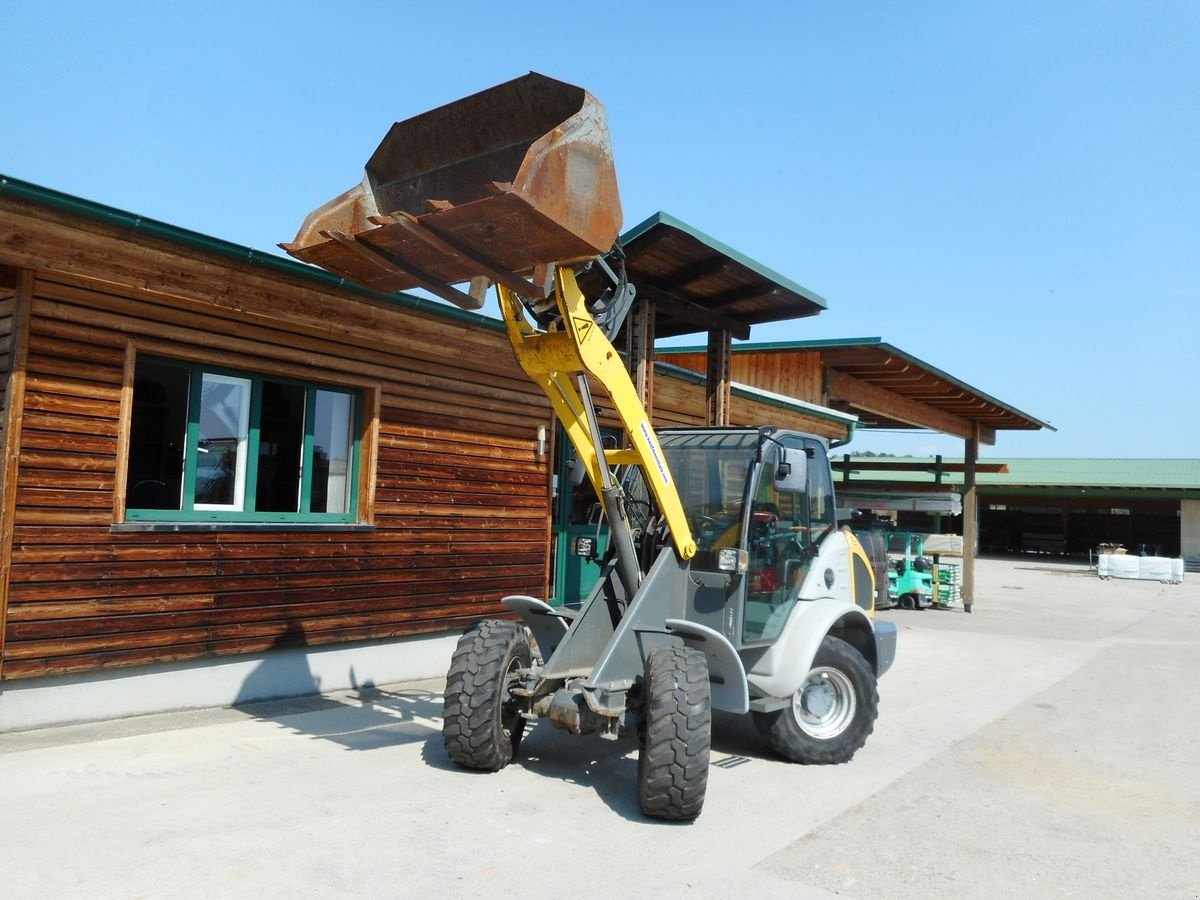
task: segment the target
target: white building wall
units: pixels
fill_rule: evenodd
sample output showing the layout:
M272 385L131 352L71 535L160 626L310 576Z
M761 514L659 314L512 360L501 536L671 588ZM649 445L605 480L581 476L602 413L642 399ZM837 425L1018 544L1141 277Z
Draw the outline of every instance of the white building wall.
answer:
M1181 500L1181 546L1182 556L1186 559L1200 559L1200 500Z
M457 633L330 648L295 648L246 657L130 668L101 673L0 682L0 733L71 723L99 721L164 712L230 706L262 700L311 695L444 676L458 638Z

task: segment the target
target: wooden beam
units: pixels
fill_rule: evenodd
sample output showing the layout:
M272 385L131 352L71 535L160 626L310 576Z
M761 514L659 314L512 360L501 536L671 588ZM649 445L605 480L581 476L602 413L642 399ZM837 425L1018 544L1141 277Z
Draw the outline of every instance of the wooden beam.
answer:
M655 341L654 329L656 306L655 301L648 299L641 299L636 303L629 320L627 357L639 399L646 411L648 417L653 421Z
M708 309L698 304L682 300L658 289L653 285L642 283L637 286L639 295L654 302L660 312L696 326L696 331L707 331L713 329L721 329L729 331L734 338L745 341L750 335L750 325L736 319Z
M936 462L906 462L883 459L872 459L874 460L836 461L831 463L833 469L839 471L886 471L909 472L934 472L938 467ZM996 474L1006 474L1010 471L1006 463L976 463L974 471ZM966 467L965 463L943 463L939 466L943 472L964 472Z
M714 304L720 306L729 305L749 300L775 296L780 293L780 288L769 281L757 284L746 286L715 295L711 299Z
M123 524L125 520L126 503L128 480L128 463L130 447L134 388L136 372L137 351L135 343L131 340L126 340L125 355L122 371L122 382L118 420L116 471L112 502L113 524Z
M654 286L668 293L701 279L720 273L731 262L728 257L722 255L712 257L687 267L669 276L655 279Z
M830 402L845 402L851 406L920 428L928 428L963 439L974 438L989 445L995 442L995 429L981 429L977 424L966 418L940 410L928 404L913 400L835 370L829 370L828 375Z
M724 330L710 330L708 334L708 357L706 383L706 424L710 426L728 426L731 422L730 410L731 394L731 372L732 342L730 331Z
M882 481L869 478L861 479L842 479L837 482L838 490L869 491L883 493L919 494L924 493L950 493L961 494L962 486L957 483L911 482Z
M979 441L977 437L973 436L965 440L965 466L962 496L963 542L963 575L962 592L964 612L972 613L974 602L975 568L976 551L978 540L978 512L976 474Z
M17 273L12 333L11 369L0 376L8 378L4 409L0 411L5 420L4 437L0 460L0 677L3 673L13 546L13 541L26 387L28 350L33 294L34 276L32 271L22 270Z

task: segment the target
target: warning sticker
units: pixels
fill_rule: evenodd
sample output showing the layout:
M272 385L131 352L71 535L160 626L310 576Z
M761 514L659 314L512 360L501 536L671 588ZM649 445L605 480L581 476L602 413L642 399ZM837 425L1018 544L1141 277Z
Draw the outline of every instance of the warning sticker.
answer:
M585 342L590 335L591 330L594 326L594 322L586 318L574 317L572 320L580 343Z

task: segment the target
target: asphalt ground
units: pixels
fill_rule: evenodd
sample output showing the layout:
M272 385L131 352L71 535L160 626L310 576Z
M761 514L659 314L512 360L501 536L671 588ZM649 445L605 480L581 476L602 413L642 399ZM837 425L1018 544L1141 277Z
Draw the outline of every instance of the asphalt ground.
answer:
M897 662L880 683L881 710L874 734L852 762L834 767L797 766L769 758L748 719L717 714L706 808L691 825L644 820L637 803L635 744L564 735L543 723L527 733L518 760L496 775L459 771L447 761L440 736L441 682L408 683L309 699L0 735L0 896L7 898L85 897L738 897L815 898L1200 897L1200 698L1200 576L1188 576L1183 585L1100 580L1085 567L1030 560L978 562L976 610L891 611L880 615L900 625Z

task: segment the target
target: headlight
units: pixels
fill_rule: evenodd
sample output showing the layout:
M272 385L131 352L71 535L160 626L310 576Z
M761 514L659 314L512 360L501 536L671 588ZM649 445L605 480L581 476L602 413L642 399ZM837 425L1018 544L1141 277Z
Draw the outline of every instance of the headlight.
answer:
M723 548L718 551L717 566L720 571L741 574L747 572L749 561L749 556L747 551L731 548Z

